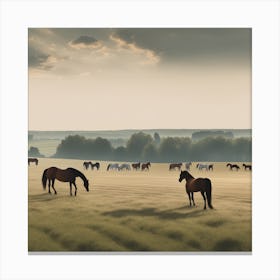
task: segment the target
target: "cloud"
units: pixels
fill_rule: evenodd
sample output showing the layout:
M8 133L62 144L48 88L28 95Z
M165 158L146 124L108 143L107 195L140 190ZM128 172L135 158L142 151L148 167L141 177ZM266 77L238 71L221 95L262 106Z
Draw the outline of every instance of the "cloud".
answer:
M117 30L119 31L115 32L110 35L110 39L116 43L119 48L128 50L132 53L136 55L142 56L145 58L144 59L141 64L156 64L160 62L160 56L153 50L139 46L135 41L135 38L133 34L126 30Z
M95 37L84 35L82 35L76 39L69 42L69 44L72 48L81 49L85 48L96 49L100 48L102 46L101 42L94 38Z
M51 60L51 55L47 54L40 50L35 48L34 47L29 45L28 52L28 66L32 68L39 68L43 69L46 68L47 65L49 60Z

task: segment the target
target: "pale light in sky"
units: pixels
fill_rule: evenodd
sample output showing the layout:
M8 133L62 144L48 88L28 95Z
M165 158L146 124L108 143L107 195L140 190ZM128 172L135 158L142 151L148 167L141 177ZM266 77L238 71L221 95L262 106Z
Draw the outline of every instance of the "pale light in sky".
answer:
M251 128L251 29L189 29L185 28L175 29L90 29L33 29L29 30L29 130L89 130L169 128Z

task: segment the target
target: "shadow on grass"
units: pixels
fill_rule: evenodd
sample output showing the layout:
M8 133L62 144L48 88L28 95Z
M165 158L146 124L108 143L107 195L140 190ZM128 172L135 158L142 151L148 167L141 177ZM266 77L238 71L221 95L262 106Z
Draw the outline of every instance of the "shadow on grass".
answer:
M46 193L42 193L44 194L29 195L28 197L28 201L31 202L41 202L48 201L56 199L61 199L65 198L65 196L61 196L53 194L52 192L52 194Z
M179 212L176 212L176 210L184 209L189 208L184 206L179 208L171 209L163 211L159 211L155 208L132 209L120 209L108 212L104 212L103 215L114 217L118 217L137 216L147 216L156 217L162 219L180 219L194 217L200 216L205 210L201 209L183 213Z

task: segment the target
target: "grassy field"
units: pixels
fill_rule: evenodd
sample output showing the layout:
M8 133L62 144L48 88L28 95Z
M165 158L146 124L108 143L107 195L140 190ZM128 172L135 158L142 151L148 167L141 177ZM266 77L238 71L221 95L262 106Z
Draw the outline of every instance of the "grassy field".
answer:
M29 222L28 240L29 251L170 251L174 252L237 251L251 251L251 172L242 170L237 172L228 170L225 163L214 163L214 172L198 171L192 165L191 174L195 177L207 177L211 179L213 188L212 194L214 210L203 210L203 200L200 192L194 195L197 206L192 208L188 207L189 203L185 190L185 182L178 183L179 171L168 171L168 164L152 164L150 172L132 171L106 171L107 162L101 162L101 171L83 170L81 160L47 159L40 159L38 167L32 164L29 168L29 187L28 205ZM55 185L58 195L51 195L42 189L41 178L43 170L51 166L56 166L62 168L73 167L83 172L90 182L90 191L86 192L80 179L77 179L78 192L76 197L69 196L69 184L56 181Z

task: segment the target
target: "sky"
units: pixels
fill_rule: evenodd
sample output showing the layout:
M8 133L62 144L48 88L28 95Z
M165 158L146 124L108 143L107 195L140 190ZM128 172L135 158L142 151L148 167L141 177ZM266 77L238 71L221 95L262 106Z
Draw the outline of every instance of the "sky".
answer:
M251 55L251 29L247 28L90 28L29 28L28 37L29 118L29 130L107 130L130 129L223 129L251 129Z

